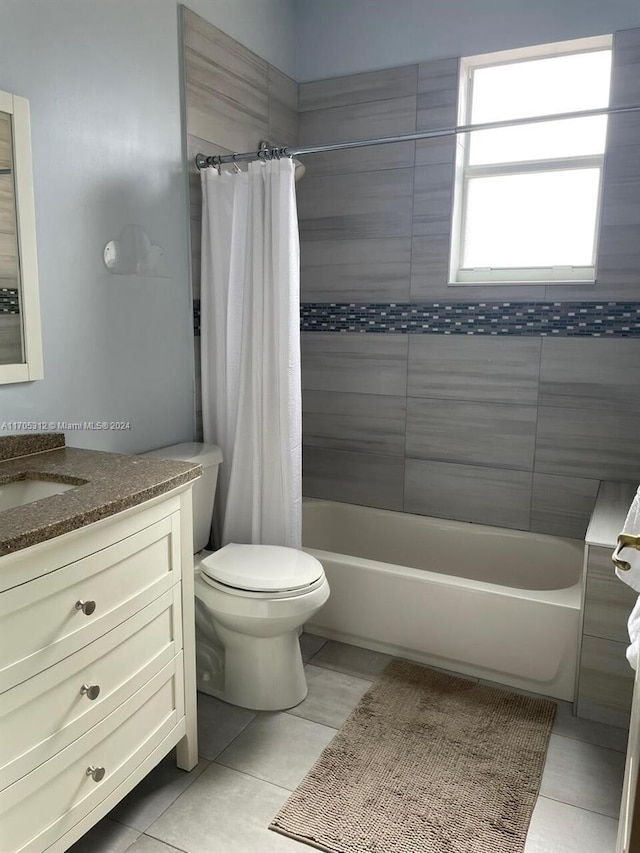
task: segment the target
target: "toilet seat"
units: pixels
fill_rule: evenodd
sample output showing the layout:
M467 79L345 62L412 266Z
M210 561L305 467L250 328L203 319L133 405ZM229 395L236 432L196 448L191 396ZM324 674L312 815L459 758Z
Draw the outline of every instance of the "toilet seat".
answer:
M264 545L244 545L231 543L204 558L199 565L202 579L210 586L226 593L243 597L270 599L303 595L316 589L325 582L324 570L321 563L310 554L288 547Z

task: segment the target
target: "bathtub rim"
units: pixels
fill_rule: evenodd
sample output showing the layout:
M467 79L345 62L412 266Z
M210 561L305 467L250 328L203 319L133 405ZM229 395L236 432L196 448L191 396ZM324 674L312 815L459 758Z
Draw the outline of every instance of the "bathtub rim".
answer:
M582 584L582 574L578 578L576 583L569 587L540 590L521 589L427 570L419 569L332 552L320 549L307 548L303 546L303 550L315 557L322 563L323 559L345 566L359 566L373 572L391 574L408 579L416 579L442 586L453 586L471 589L507 598L517 598L544 603L548 603L574 610L581 610Z

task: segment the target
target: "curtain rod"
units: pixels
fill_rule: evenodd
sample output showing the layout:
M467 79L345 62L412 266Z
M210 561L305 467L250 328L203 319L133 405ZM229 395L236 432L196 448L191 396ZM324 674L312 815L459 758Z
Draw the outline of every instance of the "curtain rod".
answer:
M610 107L491 122L456 126L416 132L410 134L314 146L298 147L271 147L263 143L258 151L223 155L206 156L200 153L196 155L195 162L199 170L211 166L218 167L222 164L275 159L286 157L327 152L394 143L422 140L485 130L489 130L568 119L586 118L605 115L626 113L640 111L640 105L633 106Z

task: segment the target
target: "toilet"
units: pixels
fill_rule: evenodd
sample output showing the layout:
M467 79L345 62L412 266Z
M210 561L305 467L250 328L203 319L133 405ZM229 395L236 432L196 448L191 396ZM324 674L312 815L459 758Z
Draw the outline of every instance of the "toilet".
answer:
M282 710L299 704L308 693L299 643L299 632L303 624L312 618L328 599L330 590L322 565L315 557L297 549L274 545L228 544L213 553L205 551L209 538L219 466L223 455L217 446L195 443L183 443L155 450L143 455L173 460L189 461L203 466L203 475L193 486L194 547L197 687L201 691L235 705L255 710Z

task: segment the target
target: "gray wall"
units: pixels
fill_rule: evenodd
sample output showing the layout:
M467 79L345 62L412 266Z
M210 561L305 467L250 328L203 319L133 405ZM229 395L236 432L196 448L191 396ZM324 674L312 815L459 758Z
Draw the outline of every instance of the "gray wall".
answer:
M191 302L188 269L187 198L180 117L178 8L176 0L65 0L2 0L0 7L0 88L30 98L45 375L44 381L0 386L0 421L54 421L115 420L130 421L132 430L120 432L69 432L66 439L72 445L132 452L194 437L194 389ZM247 38L288 69L294 65L292 0L195 0L198 10ZM128 224L140 224L165 251L170 278L116 277L108 274L102 262L103 246Z
M303 333L304 458L304 494L495 525L582 537L600 479L639 480L640 462L637 440L640 405L629 390L640 386L640 340L619 338L479 337L462 336L307 332ZM637 239L640 222L640 122L636 116L610 117L597 285L446 288L455 140L423 141L308 157L307 175L299 188L303 302L429 302L637 300L640 294L640 258ZM300 85L300 144L379 136L456 124L457 60L443 60ZM616 34L612 103L640 102L640 28Z
M640 6L636 0L514 0L339 0L296 0L298 35L298 80L302 82L456 56L464 56L605 33L640 26Z

